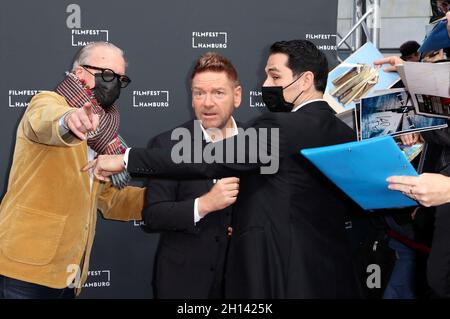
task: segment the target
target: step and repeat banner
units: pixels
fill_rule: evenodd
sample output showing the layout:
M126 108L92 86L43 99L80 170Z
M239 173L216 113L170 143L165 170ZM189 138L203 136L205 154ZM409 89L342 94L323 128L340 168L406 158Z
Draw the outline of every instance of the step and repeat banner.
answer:
M0 146L0 196L5 194L14 147L17 125L32 96L42 90L53 90L70 68L74 55L82 46L93 41L109 41L123 49L129 65L126 73L133 81L122 93L118 102L121 114L121 134L130 146L145 146L152 137L192 118L193 114L190 99L189 76L197 57L208 51L217 51L229 58L237 68L243 89L242 106L234 113L237 119L244 122L264 111L260 88L264 80L264 69L269 45L278 40L309 39L326 52L331 66L336 65L337 0L296 1L292 0L231 0L223 1L209 0L121 1L115 0L41 1L4 0L0 12L0 59L2 73L0 77ZM154 256L159 235L142 232L139 222L125 222L109 221L99 218L88 280L81 294L82 298L153 298L151 285ZM135 180L134 185L143 185L144 180Z

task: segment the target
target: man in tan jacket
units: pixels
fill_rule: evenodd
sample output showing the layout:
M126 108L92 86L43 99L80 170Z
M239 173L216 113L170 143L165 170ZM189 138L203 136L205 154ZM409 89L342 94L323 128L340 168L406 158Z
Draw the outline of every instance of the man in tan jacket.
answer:
M60 83L55 92L41 92L32 99L18 126L14 155L7 191L0 205L0 298L72 298L86 280L90 254L95 232L97 208L101 211L105 218L120 220L140 220L143 205L144 189L126 186L128 174L117 175L107 184L94 179L88 172L80 171L85 163L99 154L121 154L126 146L118 134L119 114L114 102L118 98L121 89L127 86L130 80L124 73L126 65L122 50L109 43L97 42L83 47L75 59L72 72Z

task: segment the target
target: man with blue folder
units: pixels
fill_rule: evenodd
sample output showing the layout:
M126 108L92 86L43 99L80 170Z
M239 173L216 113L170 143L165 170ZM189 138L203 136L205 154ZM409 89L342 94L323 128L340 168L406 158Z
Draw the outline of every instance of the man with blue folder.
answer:
M230 161L228 147L222 159L211 163L174 163L170 149L149 150L133 148L127 152L127 157L101 157L85 169L95 166L94 171L97 177L102 179L114 171L125 169L124 159L129 172L153 175L222 177L220 176L240 176L239 195L234 207L232 220L233 234L231 238L225 276L225 294L227 298L353 298L358 296L356 279L344 225L347 216L350 212L350 201L305 158L299 154L300 149L345 143L356 139L355 134L349 127L336 117L329 105L322 99L327 81L328 65L325 55L311 42L304 40L278 41L272 45L265 70L267 77L262 88L263 100L270 111L255 119L247 130L254 131L260 143L263 130L278 134L279 139L269 139L258 144L259 150L271 149L271 156L277 156L278 168L270 174L259 173L264 164L263 160L252 161L252 150L255 144L246 143ZM238 142L230 144L237 146L241 133L231 139Z

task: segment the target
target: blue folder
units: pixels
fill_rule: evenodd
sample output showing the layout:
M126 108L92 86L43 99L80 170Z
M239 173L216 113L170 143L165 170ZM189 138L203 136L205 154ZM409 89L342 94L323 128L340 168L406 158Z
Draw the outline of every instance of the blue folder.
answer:
M343 191L365 210L406 207L418 205L413 200L398 191L389 190L386 178L393 175L403 175L418 176L417 172L408 161L391 136L385 136L366 140L324 147L300 150L302 154Z

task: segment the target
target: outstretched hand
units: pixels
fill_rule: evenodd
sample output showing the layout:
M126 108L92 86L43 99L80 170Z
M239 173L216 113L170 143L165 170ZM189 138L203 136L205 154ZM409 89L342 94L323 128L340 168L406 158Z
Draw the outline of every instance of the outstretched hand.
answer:
M92 170L94 175L98 180L105 181L110 181L109 176L118 173L122 172L125 168L124 161L124 155L101 155L96 159L86 164L81 170L84 171Z
M374 65L379 67L384 64L388 64L391 65L382 69L386 72L396 72L397 70L396 64L397 65L402 65L404 62L400 57L396 56L389 56L391 57L387 57L373 61Z
M92 104L89 102L84 104L83 108L79 108L72 112L66 115L64 119L64 123L67 128L81 140L86 140L88 132L97 130L99 123L99 115L95 114L92 109Z

